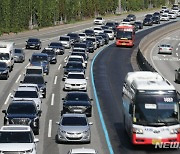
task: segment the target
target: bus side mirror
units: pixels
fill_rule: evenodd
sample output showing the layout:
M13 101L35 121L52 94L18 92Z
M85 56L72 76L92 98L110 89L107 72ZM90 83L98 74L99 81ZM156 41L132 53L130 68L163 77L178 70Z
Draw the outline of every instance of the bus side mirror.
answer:
M133 106L134 105L130 104L129 109L129 114L133 114Z

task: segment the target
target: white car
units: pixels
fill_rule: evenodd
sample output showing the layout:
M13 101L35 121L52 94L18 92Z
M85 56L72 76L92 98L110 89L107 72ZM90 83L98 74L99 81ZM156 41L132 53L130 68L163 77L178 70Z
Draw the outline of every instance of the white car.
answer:
M37 154L37 150L36 152L37 146L37 142L39 142L39 139L35 138L35 137L32 130L31 130L30 126L18 125L11 125L7 126L2 126L0 130L0 153L5 154Z
M169 16L165 14L164 14L160 16L160 20L163 21L169 21Z
M41 100L43 97L37 90L35 87L18 87L18 88L15 92L14 96L12 95L10 96L14 99L12 100L32 100L34 101L36 105L38 110L41 110L41 106L42 100Z
M100 27L94 27L94 30L93 28L95 35L99 35L97 34L102 33L105 31Z
M100 17L96 17L96 19L94 19L94 24L102 25L106 23L105 22L104 18Z
M60 36L59 41L61 42L59 43L63 43L61 44L66 48L71 48L72 40L71 42L70 36Z
M113 40L114 38L114 31L112 30L104 30L104 33L107 33L109 37L110 40Z
M172 54L173 47L169 44L160 44L162 45L158 46L159 49L158 54L164 53L165 54Z
M72 149L67 153L70 154L98 154L98 152L94 149L86 148L82 147L84 148L78 148Z
M86 68L87 64L82 56L78 55L71 55L67 56L64 60L64 61L66 64L70 61L76 61L81 62L84 68Z
M168 16L169 16L170 19L176 19L177 18L177 14L173 12L169 12Z
M80 40L82 41L86 41L86 34L84 33L79 33Z
M87 91L87 78L85 78L85 76L83 72L69 72L67 78L65 80L64 86L64 90L78 90Z
M178 8L174 8L170 11L176 14L178 14L179 10Z

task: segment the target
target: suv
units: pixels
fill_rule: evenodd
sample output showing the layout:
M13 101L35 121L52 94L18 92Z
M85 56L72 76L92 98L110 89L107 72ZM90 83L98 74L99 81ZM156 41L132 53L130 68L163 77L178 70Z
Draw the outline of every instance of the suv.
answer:
M65 49L62 43L58 42L51 42L48 46L49 48L53 48L55 51L57 55L63 55L65 51Z
M56 64L57 62L57 55L54 49L52 48L44 48L41 53L44 53L48 55L50 64Z
M32 130L31 130L30 126L16 125L12 125L10 126L2 126L0 130L0 152L6 154L18 154L22 153L23 154L37 154L37 150L36 152L37 146L37 142L39 142L39 139L35 138L35 137Z
M43 76L43 70L42 66L27 66L26 70L25 75L30 74L37 74Z
M32 129L34 133L34 134L38 135L39 134L39 130L40 122L41 111L38 110L34 101L30 100L24 100L20 101L12 101L9 105L7 110L4 110L1 112L5 114L4 119L4 125L15 124L25 125L29 125Z
M43 96L43 98L46 98L46 83L48 82L45 81L43 76L35 74L30 74L25 76L23 81L20 82L23 83L28 83L37 84Z
M4 62L0 62L0 78L5 78L7 80L9 77L9 73L10 71L8 65Z
M27 42L26 40L27 45L26 43L26 49L27 49L31 48L40 50L42 45L40 39L36 38L29 38Z
M47 54L43 53L33 53L31 59L29 59L31 67L32 66L42 66L43 68L43 72L46 73L47 76L49 73L49 59Z

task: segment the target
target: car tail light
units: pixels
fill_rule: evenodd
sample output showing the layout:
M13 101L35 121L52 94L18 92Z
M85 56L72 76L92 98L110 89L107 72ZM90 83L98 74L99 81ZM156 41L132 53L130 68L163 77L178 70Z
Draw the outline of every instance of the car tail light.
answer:
M162 50L162 48L158 49L161 50Z
M171 50L172 50L172 48L168 49Z

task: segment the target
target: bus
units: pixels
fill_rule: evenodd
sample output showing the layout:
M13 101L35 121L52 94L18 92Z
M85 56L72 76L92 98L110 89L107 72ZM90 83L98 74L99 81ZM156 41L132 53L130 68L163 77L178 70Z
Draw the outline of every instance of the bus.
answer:
M123 46L132 47L134 45L135 33L135 29L133 25L128 25L122 24L117 27L116 40L116 46Z
M155 72L148 72L138 71L136 72L130 72L126 75L125 80L123 87L122 97L123 103L123 116L124 126L127 133L130 138L133 145L159 145L164 143L167 144L173 144L180 143L180 116L178 95L173 85L165 79Z

